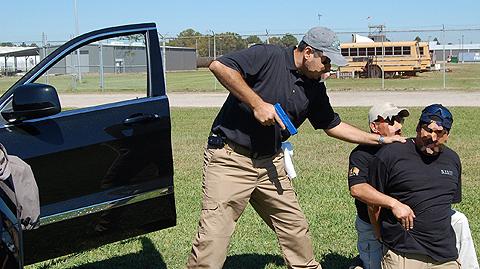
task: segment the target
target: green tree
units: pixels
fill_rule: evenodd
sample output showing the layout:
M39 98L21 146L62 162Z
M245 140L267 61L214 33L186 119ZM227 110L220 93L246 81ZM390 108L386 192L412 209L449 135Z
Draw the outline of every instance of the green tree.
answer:
M283 46L287 47L291 46L295 46L298 45L298 41L296 37L291 34L287 33L281 38L281 42Z
M419 36L416 36L415 40L414 38L414 41L421 42L422 40Z
M216 36L216 38L217 56L225 54L234 51L242 49L247 47L247 42L241 38L241 37L238 33L230 32L224 32L226 33L221 33Z
M11 42L0 42L0 46L4 46L11 47L16 46Z
M198 32L193 29L189 28L189 29L184 30L177 35L177 38L168 42L167 45L172 46L184 47L188 47L195 48L197 44L198 47L198 41L195 41L200 37L202 37L202 34Z
M144 45L145 43L145 36L142 34L135 34L126 36L125 37L129 42L130 43L139 42L143 42Z
M248 45L256 44L260 44L262 43L261 39L258 36L254 35L250 35L252 36L248 36L245 40Z
M271 37L267 40L269 40L269 44L279 45L283 45L282 43L282 39L279 37Z

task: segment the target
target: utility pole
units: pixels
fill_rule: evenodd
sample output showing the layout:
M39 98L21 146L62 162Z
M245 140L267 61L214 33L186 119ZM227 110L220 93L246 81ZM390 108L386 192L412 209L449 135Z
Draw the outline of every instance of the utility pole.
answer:
M208 58L212 57L211 56L210 40L210 36L208 36Z
M369 35L367 36L376 42L378 42L379 37L380 38L382 48L381 61L381 81L382 89L385 89L385 83L384 60L385 51L384 42L387 41L386 38L384 30L386 26L384 25L386 24L382 24L378 25L370 25L368 26L369 30Z
M213 39L213 60L216 60L216 42L215 33L214 31L210 29L211 30L206 30L212 33ZM216 84L217 80L215 76L214 78L214 90L218 89L217 88L217 82Z
M318 17L318 25L321 26L321 16L323 15L318 13L317 15Z
M213 35L213 55L215 61L216 59L216 40L215 33L212 29L211 31Z

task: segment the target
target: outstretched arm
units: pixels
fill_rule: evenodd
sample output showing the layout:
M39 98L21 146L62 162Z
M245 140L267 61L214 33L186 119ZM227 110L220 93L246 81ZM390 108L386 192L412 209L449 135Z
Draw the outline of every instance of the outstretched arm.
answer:
M389 137L384 137L377 134L368 133L346 123L342 122L340 124L330 129L326 129L325 131L329 136L349 142L353 143L362 144L368 144L372 145L383 144L387 144L395 142L402 142L402 143L406 142L405 138L397 135Z

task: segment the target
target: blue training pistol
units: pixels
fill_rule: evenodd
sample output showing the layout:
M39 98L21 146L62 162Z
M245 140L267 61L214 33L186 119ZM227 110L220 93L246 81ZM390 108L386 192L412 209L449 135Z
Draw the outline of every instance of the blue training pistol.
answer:
M298 133L298 132L296 128L291 121L279 103L276 103L274 106L277 114L278 114L281 120L289 132L292 136Z

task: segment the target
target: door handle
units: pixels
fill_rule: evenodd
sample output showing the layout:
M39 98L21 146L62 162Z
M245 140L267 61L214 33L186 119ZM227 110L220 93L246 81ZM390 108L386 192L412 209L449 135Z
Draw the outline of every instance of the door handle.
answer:
M129 126L134 124L138 124L145 123L161 118L160 117L159 115L154 113L155 114L135 114L131 116L123 121L123 124Z

